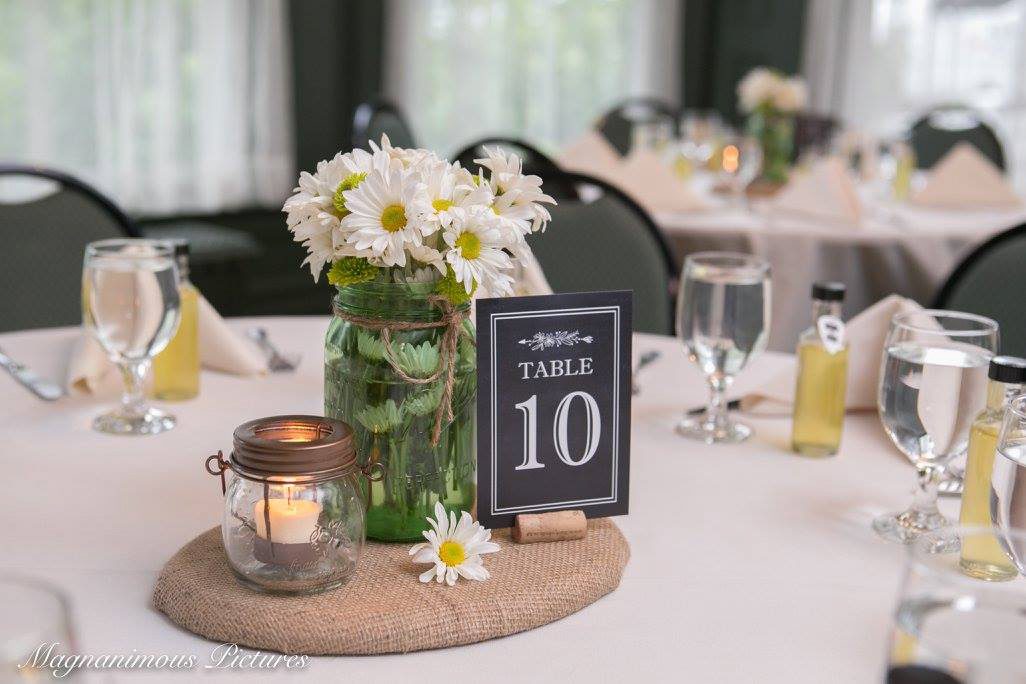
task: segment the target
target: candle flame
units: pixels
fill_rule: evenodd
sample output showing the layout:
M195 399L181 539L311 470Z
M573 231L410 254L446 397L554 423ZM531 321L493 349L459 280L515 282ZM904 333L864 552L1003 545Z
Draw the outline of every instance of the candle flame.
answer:
M724 147L722 153L722 167L724 171L730 174L736 173L739 167L740 149L736 146L731 144Z

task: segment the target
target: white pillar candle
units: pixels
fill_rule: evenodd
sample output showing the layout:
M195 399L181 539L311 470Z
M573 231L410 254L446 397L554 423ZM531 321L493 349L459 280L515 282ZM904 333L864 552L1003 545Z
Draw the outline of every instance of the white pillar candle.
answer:
M307 500L274 498L267 500L267 510L270 521L270 541L274 543L289 544L310 543L322 508L317 502ZM265 499L260 499L255 503L254 512L258 536L268 540L267 527L265 517Z

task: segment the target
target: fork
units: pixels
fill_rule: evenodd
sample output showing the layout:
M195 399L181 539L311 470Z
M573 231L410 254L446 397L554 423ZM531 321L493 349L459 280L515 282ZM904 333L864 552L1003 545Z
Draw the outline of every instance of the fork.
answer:
M262 327L254 327L247 330L247 336L258 345L268 358L268 367L271 372L290 372L295 370L298 365L298 357L294 360L290 359L280 352L271 342L266 328Z

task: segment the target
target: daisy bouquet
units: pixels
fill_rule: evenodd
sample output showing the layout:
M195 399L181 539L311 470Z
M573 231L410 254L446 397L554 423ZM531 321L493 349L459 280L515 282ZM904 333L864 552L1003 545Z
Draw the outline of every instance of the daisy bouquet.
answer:
M546 207L554 201L542 191L540 177L524 174L518 156L489 149L476 174L423 149L396 148L384 137L368 151L354 150L319 163L315 172L301 174L298 187L284 205L288 228L308 252L305 262L316 281L327 268L327 280L338 288L325 345L325 415L346 421L354 430L358 452L378 475L367 493L367 533L372 539L407 541L420 539L437 504L450 512L473 509L476 493L474 418L476 392L476 356L473 327L466 315L471 297L511 295L518 260L529 253L526 236L544 230L551 217Z
M309 251L305 262L316 281L327 264L329 283L343 287L372 281L386 283L435 283L435 291L459 306L477 293L501 297L511 294L516 260L528 250L525 236L545 229L550 217L545 205L555 201L541 190L541 178L523 173L520 158L497 149L487 150L487 157L475 161L483 168L476 174L425 149L394 148L384 135L380 144L370 143L371 151L356 149L319 163L314 173L302 172L296 189L283 208L291 234Z

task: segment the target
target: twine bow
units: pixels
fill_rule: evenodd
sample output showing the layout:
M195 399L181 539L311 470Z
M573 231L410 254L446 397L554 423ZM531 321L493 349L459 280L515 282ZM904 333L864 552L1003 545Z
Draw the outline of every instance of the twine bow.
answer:
M441 311L441 317L438 321L428 322L401 321L356 315L341 310L337 304L333 304L333 312L336 317L367 329L379 332L384 349L384 357L393 371L405 382L420 385L433 383L444 375L443 392L436 410L431 442L432 446L438 446L444 416L449 423L454 420L452 404L458 344L463 322L467 316L467 311L456 309L446 297L439 295L430 295L427 301ZM435 372L428 377L418 378L408 375L400 366L391 342L392 331L424 330L444 328L439 350L439 364Z

